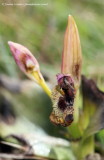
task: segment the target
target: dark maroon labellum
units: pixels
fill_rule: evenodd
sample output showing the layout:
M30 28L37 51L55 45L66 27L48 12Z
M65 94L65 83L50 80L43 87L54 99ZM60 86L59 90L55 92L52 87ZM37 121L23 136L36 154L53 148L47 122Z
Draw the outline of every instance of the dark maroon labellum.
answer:
M67 115L65 118L65 122L69 124L73 121L73 115L71 114Z
M64 94L63 96L59 98L58 107L62 110L64 111L67 107L70 108L68 107L73 106L75 96L75 92L74 83L71 77L67 75L63 75L63 77L61 73L61 78L58 79L58 84L60 88L60 90L62 90Z
M57 125L61 125L65 127L69 126L73 121L74 117L73 119L74 106L73 108L74 104L74 101L76 93L76 90L74 85L74 81L71 76L72 75L65 75L61 73L62 74L58 74L57 77L58 85L56 85L52 93L53 106L53 110L50 116L50 118L51 122Z
M64 111L67 107L67 105L64 97L60 97L59 99L58 106L60 109Z

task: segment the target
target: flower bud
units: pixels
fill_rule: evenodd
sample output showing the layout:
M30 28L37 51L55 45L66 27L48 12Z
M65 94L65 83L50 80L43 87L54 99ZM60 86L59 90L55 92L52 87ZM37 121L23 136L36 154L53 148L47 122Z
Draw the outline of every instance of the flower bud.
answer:
M40 71L39 65L36 59L28 49L22 45L20 45L20 44L9 41L8 43L10 47L10 49L15 60L15 61L21 70L22 71L31 79L38 83L45 91L49 96L51 95L51 91L50 90L46 84L42 75Z

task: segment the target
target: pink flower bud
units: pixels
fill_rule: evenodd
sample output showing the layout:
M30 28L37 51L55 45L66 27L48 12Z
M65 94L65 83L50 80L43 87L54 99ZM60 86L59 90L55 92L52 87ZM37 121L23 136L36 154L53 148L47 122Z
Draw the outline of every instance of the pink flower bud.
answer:
M8 43L10 47L10 49L15 60L15 61L21 70L29 77L34 80L38 83L39 78L42 79L43 79L43 78L40 72L39 65L36 59L29 50L25 47L17 43L16 43L9 41ZM38 73L38 77L37 74L35 78L32 74L33 72Z
M37 61L30 51L25 47L17 43L16 43L9 41L8 43L10 47L12 53L17 64L23 72L27 72L35 70L39 70L39 65Z

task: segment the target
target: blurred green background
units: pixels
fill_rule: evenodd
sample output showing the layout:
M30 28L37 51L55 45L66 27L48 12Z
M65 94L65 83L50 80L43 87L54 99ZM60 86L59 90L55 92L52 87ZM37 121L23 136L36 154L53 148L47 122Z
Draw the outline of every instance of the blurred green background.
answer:
M56 74L60 72L61 60L61 55L63 47L63 40L66 27L67 23L68 15L71 14L74 18L78 27L79 32L80 36L83 56L83 74L96 80L99 86L103 89L104 88L102 84L104 79L104 17L104 0L92 0L94 1L86 0L25 0L18 0L18 3L27 3L46 4L48 5L24 6L26 5L18 6L10 6L4 4L9 3L17 3L17 0L1 0L0 3L0 74L5 74L11 77L18 79L24 79L26 78L22 72L17 67L11 54L8 46L7 41L13 41L21 44L25 46L34 54L38 61L40 65L42 73L47 77L50 76L50 81L54 81ZM15 104L16 108L21 108L21 114L26 114L31 120L40 125L47 130L48 129L49 133L53 135L53 130L56 130L56 127L51 124L49 120L49 115L51 111L51 103L48 97L44 94L42 99L43 92L38 91L33 89L33 94L29 93L24 95L14 95L14 93L3 93L3 97L4 96ZM40 93L38 97L38 92ZM41 96L41 101L39 100ZM42 114L45 112L45 115Z
M46 68L52 68L55 73L60 72L61 56L63 45L63 41L64 33L66 28L68 15L70 14L74 17L78 27L81 41L83 56L83 74L100 77L102 77L104 73L104 64L103 66L104 56L103 52L104 48L104 37L103 39L104 31L104 0L92 0L94 1L86 0L54 0L17 0L19 1L13 0L0 0L0 11L0 72L5 73L9 75L14 77L18 77L22 73L17 68L11 55L7 42L9 40L22 44L28 48L35 56L38 60L41 66L41 69ZM48 5L25 6L13 6L1 5L5 2L6 3L21 3L25 4L26 3L46 4Z

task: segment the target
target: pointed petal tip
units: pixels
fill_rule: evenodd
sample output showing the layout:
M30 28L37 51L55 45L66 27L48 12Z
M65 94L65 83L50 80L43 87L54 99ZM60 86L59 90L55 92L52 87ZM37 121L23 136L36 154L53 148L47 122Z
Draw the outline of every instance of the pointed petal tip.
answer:
M8 45L10 45L14 43L15 42L9 41L8 40Z
M68 18L68 24L72 23L75 24L75 21L72 15L69 15Z
M11 45L11 41L8 41L8 45L10 46Z
M16 43L11 41L8 41L8 44L10 48L13 47L14 49L14 45L16 48Z
M11 46L15 47L19 46L17 47L22 46L20 47L24 48L22 47L27 48L22 45L18 43L16 43L12 41L8 41L8 45Z
M68 17L69 18L71 18L73 16L69 14Z
M69 14L68 17L68 19L74 19L72 15Z

